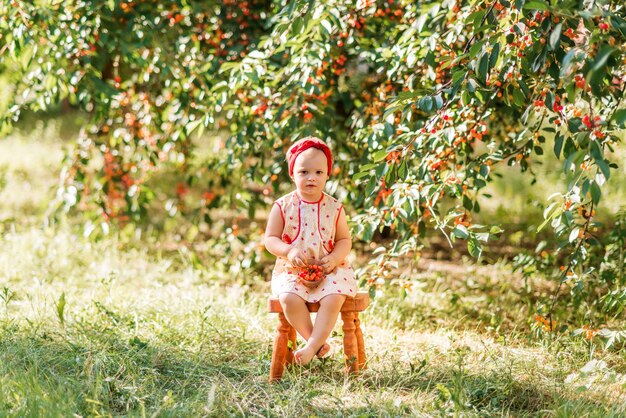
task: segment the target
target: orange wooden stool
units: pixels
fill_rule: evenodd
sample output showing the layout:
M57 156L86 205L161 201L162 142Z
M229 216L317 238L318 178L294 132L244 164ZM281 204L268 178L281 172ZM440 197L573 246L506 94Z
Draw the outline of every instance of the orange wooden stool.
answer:
M366 309L370 302L369 295L364 292L360 292L353 298L347 298L341 308L344 335L343 342L347 373L358 374L359 370L364 369L366 360L365 355L363 337L358 314ZM296 346L296 330L290 325L285 316L278 298L270 297L268 301L268 312L279 314L279 323L274 341L271 364L270 377L271 382L281 380L285 364L294 364L293 352ZM306 303L310 312L318 312L320 305L319 303Z

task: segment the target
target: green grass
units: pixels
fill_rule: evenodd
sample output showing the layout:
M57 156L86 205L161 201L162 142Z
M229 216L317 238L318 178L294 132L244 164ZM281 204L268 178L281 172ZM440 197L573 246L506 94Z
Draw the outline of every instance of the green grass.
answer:
M114 233L91 241L67 225L43 226L49 187L55 184L63 147L52 129L41 128L37 136L16 135L0 141L0 172L5 180L0 199L0 416L54 417L81 416L405 416L617 417L625 415L626 359L623 351L603 351L600 344L564 334L546 339L532 338L530 323L536 301L554 285L538 278L528 287L503 264L480 266L420 260L413 287L405 296L393 288L376 297L362 318L369 367L357 379L344 376L341 349L330 359L287 370L282 383L268 384L272 340L277 318L264 310L270 284L256 274L240 280L211 265L199 266L183 251L163 251L157 237L129 238ZM591 359L604 361L607 368L583 369ZM338 323L332 337L332 343L341 346L341 329Z

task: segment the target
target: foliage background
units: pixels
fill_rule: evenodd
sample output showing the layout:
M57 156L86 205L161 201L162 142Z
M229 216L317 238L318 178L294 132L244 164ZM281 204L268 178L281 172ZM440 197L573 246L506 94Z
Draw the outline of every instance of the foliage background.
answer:
M371 292L398 267L397 257L418 259L428 230L442 234L452 248L456 240L466 240L469 255L480 257L484 243L507 231L492 222L476 222L485 201L493 196L486 187L508 171L499 166L517 167L536 183L544 154L550 151L561 161L566 186L546 197L539 231L550 225L553 236L535 243L536 250L514 256L514 266L528 275L537 271L552 276L558 285L551 299L538 308L538 319L550 324L562 287L575 297L566 303L576 311L583 301L603 313L601 323L622 312L626 297L623 269L622 232L606 235L595 217L605 184L616 170L626 113L623 105L626 25L623 6L612 2L474 1L411 2L373 1L317 3L313 1L257 1L214 3L174 0L166 2L110 0L95 8L91 2L24 2L4 1L1 29L4 78L11 87L5 95L3 130L8 130L23 110L40 111L62 103L88 111L89 117L66 160L52 218L70 210L83 212L86 235L108 233L111 224L123 229L141 225L164 230L176 215L186 219L177 236L191 242L199 236L216 238L213 257L222 257L224 268L260 266L262 257L257 242L260 225L254 221L257 210L285 191L287 183L283 152L293 140L312 133L332 143L338 162L327 190L345 201L352 213L354 235L367 244L375 235L391 241L377 246L372 262L359 273ZM220 130L228 135L213 137L204 149L211 150L198 158L192 137L207 128ZM173 168L179 173L175 186L165 178ZM621 217L614 211L616 229L621 232ZM617 254L621 259L612 266L608 261ZM163 208L170 219L157 217Z
M625 15L620 2L495 1L273 1L113 0L101 1L3 0L0 4L0 234L1 341L0 410L19 415L46 412L92 414L330 414L337 413L540 415L620 416L624 384L625 243L626 235L624 149ZM287 386L272 389L266 385L272 322L263 312L268 273L273 261L260 244L268 206L290 188L283 153L292 141L312 133L330 142L338 159L327 190L344 201L350 214L359 279L375 300L365 319L372 367L360 381L344 381L337 361L290 372Z

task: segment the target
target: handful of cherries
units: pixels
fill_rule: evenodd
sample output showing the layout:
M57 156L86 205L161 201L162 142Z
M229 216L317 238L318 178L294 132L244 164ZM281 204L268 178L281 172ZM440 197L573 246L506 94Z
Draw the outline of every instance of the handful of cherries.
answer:
M308 287L312 288L317 286L325 276L323 272L323 268L321 266L314 264L308 264L301 268L298 276L302 284Z

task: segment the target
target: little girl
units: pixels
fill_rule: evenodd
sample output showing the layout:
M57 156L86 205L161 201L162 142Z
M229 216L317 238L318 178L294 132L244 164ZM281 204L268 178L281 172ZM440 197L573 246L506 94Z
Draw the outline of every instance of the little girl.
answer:
M326 341L335 324L342 305L346 297L354 297L358 289L353 269L344 260L351 250L352 244L343 205L323 191L332 169L332 154L328 146L320 139L308 136L294 143L287 152L289 174L295 185L296 190L276 200L269 215L264 242L268 251L278 257L272 275L271 290L279 299L287 320L307 342L305 346L294 352L295 361L302 365L307 364L314 356L323 357L329 354L330 348ZM325 276L316 286L298 277L306 266L311 264L321 266ZM320 302L320 307L313 326L306 302Z

